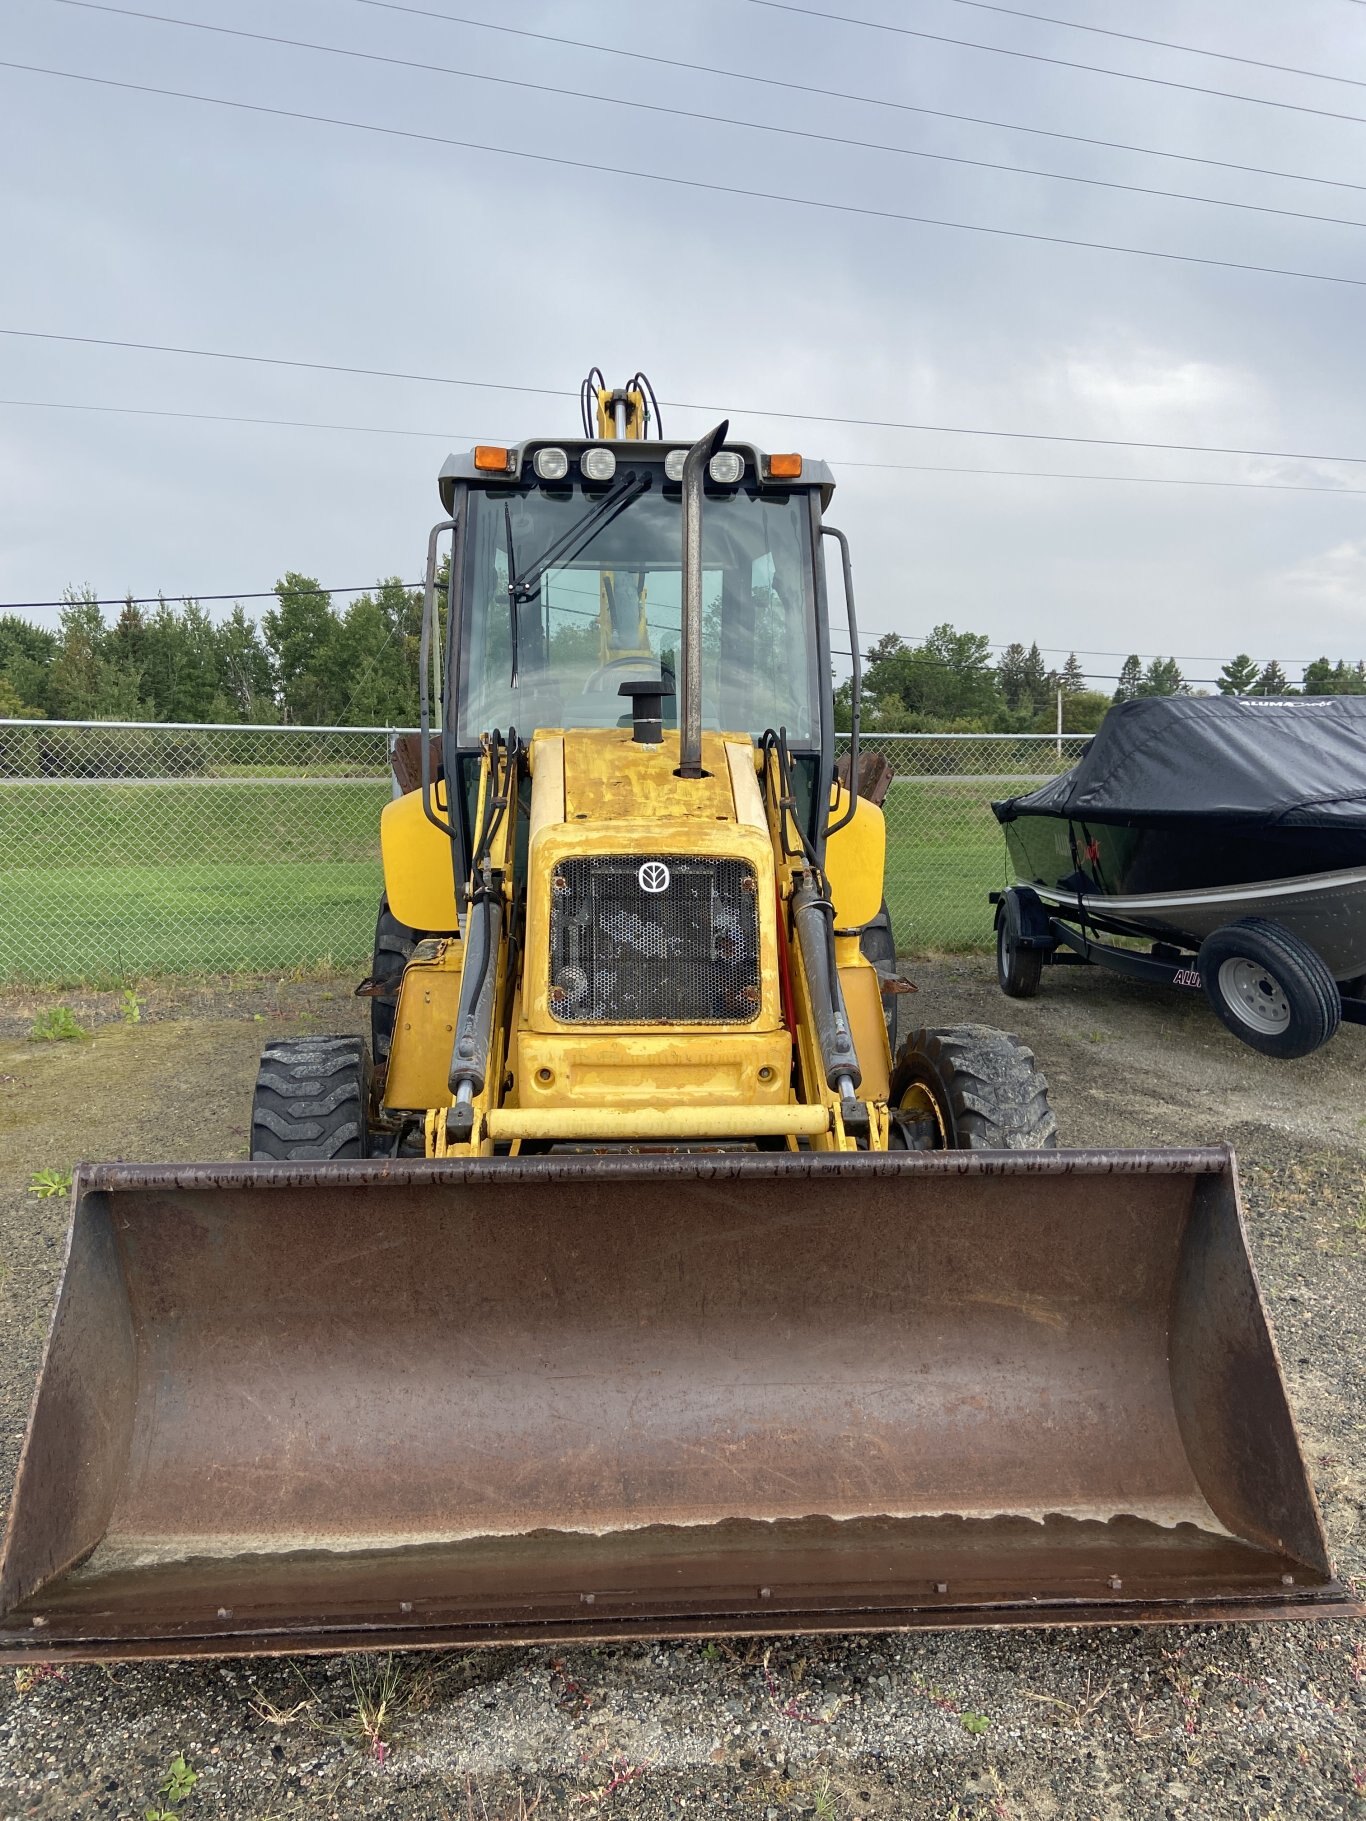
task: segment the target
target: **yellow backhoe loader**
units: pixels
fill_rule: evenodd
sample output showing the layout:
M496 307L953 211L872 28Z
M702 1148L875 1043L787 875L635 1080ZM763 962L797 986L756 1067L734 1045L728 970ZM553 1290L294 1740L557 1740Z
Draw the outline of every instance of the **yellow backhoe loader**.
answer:
M883 899L883 815L837 780L827 546L853 661L857 779L858 638L847 544L823 518L833 490L825 464L712 432L688 447L665 440L648 381L612 390L596 371L585 384L583 436L477 448L443 467L422 620L420 783L385 808L371 1036L273 1041L259 1069L249 1163L84 1166L77 1174L69 1250L0 1562L0 1650L39 1659L688 1634L1300 1616L1351 1610L1332 1570L1246 1244L1228 1151L1062 1152L1031 1051L979 1025L894 1033L903 1006Z

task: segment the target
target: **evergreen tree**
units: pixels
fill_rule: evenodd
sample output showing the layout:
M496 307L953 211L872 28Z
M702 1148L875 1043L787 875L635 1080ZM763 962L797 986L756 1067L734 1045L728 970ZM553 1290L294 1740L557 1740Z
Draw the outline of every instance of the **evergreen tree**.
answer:
M1122 665L1112 700L1117 703L1133 699L1140 694L1143 680L1143 669L1138 655L1129 655Z
M90 590L67 590L60 620L60 648L50 671L49 698L54 716L65 719L139 719L145 714L138 675L108 656L108 632L96 599Z
M278 690L287 720L301 724L326 724L345 705L344 674L338 662L338 626L328 595L314 578L288 571L274 587L279 606L268 610L261 619L264 637L275 668Z
M1302 693L1311 696L1343 694L1366 694L1366 667L1359 661L1353 666L1340 659L1335 666L1324 656L1307 665L1303 674Z
M1174 658L1154 658L1143 673L1142 680L1138 687L1137 694L1144 697L1169 696L1188 693L1182 674Z
M277 719L270 658L257 627L239 602L216 630L216 678L218 699L225 705L222 718L254 723L270 722Z
M1222 667L1217 683L1219 693L1226 695L1243 695L1253 689L1257 682L1258 670L1255 661L1247 653L1240 653Z
M1273 659L1264 666L1257 678L1253 693L1262 696L1283 696L1292 692L1288 679L1279 663Z
M1026 650L1022 643L1015 641L1007 645L996 666L997 683L1006 704L1012 710L1030 706L1030 700L1024 677Z
M1075 652L1071 652L1058 676L1058 685L1066 695L1076 695L1087 691L1087 679Z
M1031 644L1022 668L1022 681L1028 705L1037 713L1049 705L1055 694L1039 647L1036 642Z

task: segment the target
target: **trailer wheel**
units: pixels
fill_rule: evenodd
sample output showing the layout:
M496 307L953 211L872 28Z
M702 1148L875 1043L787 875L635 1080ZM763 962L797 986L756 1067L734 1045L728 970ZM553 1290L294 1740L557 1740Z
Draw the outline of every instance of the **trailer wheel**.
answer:
M364 1158L368 1153L368 1122L371 1091L371 1062L363 1037L305 1037L273 1041L263 1049L252 1105L251 1154L253 1161L336 1160Z
M861 930L860 947L865 958L884 974L895 974L898 960L894 933L885 897L877 916ZM887 1030L890 1053L894 1059L897 1052L898 1028L898 1012L901 993L883 994L882 1001Z
M1020 945L1020 917L1018 899L1013 891L1005 891L997 908L996 929L996 950L998 983L1002 992L1012 998L1022 999L1035 997L1040 985L1044 959L1043 952L1036 948L1026 948Z
M1236 1037L1261 1053L1283 1059L1306 1056L1332 1038L1341 1020L1341 994L1327 965L1314 949L1282 926L1267 919L1249 918L1214 931L1201 945L1197 961L1205 994L1223 1023Z
M419 933L399 921L390 910L387 895L381 895L378 911L371 971L371 1048L376 1066L383 1067L388 1062L397 1010L397 995L403 972L419 939Z
M967 1149L1056 1149L1056 1122L1049 1104L1046 1077L1039 1071L1032 1051L1016 1036L984 1026L968 1025L915 1032L905 1043L893 1069L889 1097L892 1118L891 1147L918 1150Z

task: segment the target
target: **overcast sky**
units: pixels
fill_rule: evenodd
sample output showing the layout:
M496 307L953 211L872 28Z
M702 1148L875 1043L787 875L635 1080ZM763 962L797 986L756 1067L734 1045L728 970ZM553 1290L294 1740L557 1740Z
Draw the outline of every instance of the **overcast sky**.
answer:
M701 432L723 406L739 434L828 458L839 481L832 517L853 539L864 633L918 637L937 621L1056 648L1205 658L1366 656L1366 496L912 471L915 465L1366 488L1366 7L1343 0L1051 0L1050 13L1357 80L1296 76L1024 20L950 0L826 0L826 11L1360 118L1335 119L917 39L741 0L415 0L399 11L353 0L143 0L170 16L411 60L405 68L41 0L2 0L0 58L20 63L830 203L1357 279L1355 286L1061 246L746 198L0 68L0 326L574 391L594 361L615 381L643 366L662 398L712 407L665 410L668 434ZM577 404L561 397L32 340L0 335L0 398L431 432L387 435L0 406L0 600L49 600L74 583L107 595L260 591L289 566L339 587L419 570L446 447L577 427ZM1304 460L1097 447L784 420L777 412L1294 452ZM986 171L469 79L478 73L1013 167ZM479 20L902 104L799 93L418 15ZM932 117L904 104L1336 181L1305 183ZM1021 166L1357 221L1339 226L1016 174ZM1114 659L1083 659L1103 688Z

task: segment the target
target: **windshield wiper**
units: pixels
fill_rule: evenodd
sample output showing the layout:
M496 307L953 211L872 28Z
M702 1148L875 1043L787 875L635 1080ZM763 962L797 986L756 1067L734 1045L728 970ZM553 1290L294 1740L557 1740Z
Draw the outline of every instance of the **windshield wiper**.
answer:
M652 475L628 470L614 486L537 558L524 575L518 575L512 535L510 506L504 504L508 555L508 591L511 626L511 686L516 686L518 666L518 619L520 606L538 596L545 573L558 563L567 563L579 555L596 534L610 523L631 503L652 486Z

